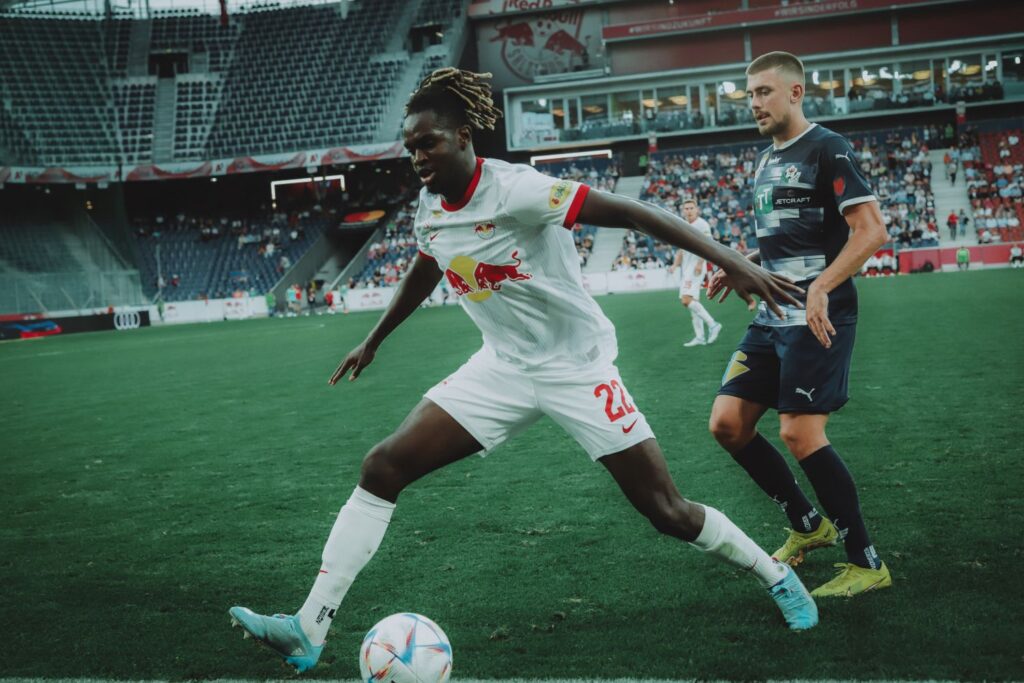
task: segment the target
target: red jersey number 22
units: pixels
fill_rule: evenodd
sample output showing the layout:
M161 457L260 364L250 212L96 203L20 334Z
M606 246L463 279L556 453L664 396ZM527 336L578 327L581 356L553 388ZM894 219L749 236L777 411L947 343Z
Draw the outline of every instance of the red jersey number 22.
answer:
M606 397L605 406L605 412L611 422L615 422L627 415L635 412L635 407L629 403L624 390L617 380L612 380L610 383L597 385L594 390L594 396L600 398L603 393ZM616 405L616 392L618 395L618 405Z

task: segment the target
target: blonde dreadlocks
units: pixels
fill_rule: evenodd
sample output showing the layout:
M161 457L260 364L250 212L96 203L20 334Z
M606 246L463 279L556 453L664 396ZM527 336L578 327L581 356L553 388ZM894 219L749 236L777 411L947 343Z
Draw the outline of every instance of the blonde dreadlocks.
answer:
M422 81L407 103L405 109L406 115L431 110L441 115L450 117L458 126L469 125L478 130L493 130L502 113L494 104L491 93L491 85L486 81L492 77L492 73L476 73L451 67L447 67L434 71Z

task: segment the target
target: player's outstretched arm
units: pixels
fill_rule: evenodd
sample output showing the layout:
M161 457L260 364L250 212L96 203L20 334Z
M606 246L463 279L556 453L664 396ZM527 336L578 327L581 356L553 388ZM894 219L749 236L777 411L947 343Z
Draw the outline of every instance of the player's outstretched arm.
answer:
M717 302L722 303L733 289L726 274L722 269L714 273L709 281L707 289L707 296L709 300L713 300L720 292L721 294ZM756 250L751 253L747 254L746 258L753 263L760 265L761 259L759 250Z
M792 296L791 292L802 293L801 289L787 279L769 272L745 258L737 252L709 239L680 217L650 204L591 189L587 195L578 218L581 223L599 226L636 229L664 242L698 255L722 268L728 276L732 287L749 305L754 305L754 296L761 298L780 319L784 315L775 300L798 306L802 304Z
M406 319L434 290L441 278L442 274L435 261L420 254L416 258L387 309L365 340L348 354L329 379L329 384L334 386L351 368L352 372L349 380L354 381L365 367L371 363L375 355L376 350L386 337Z
M837 333L828 317L828 294L839 285L860 271L866 260L889 240L877 201L868 201L848 207L843 215L851 229L851 236L835 259L814 281L808 288L806 310L808 327L825 348L831 348L831 337Z

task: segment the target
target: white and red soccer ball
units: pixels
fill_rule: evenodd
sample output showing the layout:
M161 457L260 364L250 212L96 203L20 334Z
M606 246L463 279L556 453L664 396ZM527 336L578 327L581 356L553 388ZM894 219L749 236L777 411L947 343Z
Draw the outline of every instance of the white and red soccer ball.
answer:
M362 679L368 683L445 683L450 676L452 665L452 650L448 638L439 626L427 617L412 613L399 613L384 618L367 633L362 643L359 662Z

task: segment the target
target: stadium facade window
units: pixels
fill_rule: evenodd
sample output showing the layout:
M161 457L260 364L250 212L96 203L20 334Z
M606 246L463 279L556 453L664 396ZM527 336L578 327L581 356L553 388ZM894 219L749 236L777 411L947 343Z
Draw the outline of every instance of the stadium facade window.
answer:
M984 63L981 54L959 56L951 59L947 68L949 74L951 102L961 99L973 99L973 93L975 89L980 89L985 80Z
M812 117L835 114L837 110L837 99L842 100L842 111L846 111L844 70L818 69L808 69L805 85L805 115Z
M609 116L609 96L606 94L598 94L596 95L586 95L581 98L582 120L583 124L607 123Z
M908 60L897 63L896 75L901 95L909 106L925 106L933 104L935 99L935 93L934 74L931 61L924 58L924 60Z
M1004 53L1002 56L1001 71L999 75L999 81L1003 84L1004 92L1006 97L1019 97L1024 96L1024 51Z
M744 83L731 80L723 80L717 84L717 92L718 108L716 118L719 126L734 126L744 123L753 122L745 92Z
M611 94L611 121L620 122L630 127L638 125L641 120L641 93L637 90L630 90L617 92Z

